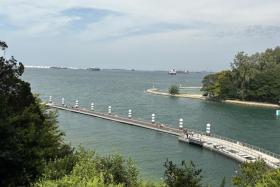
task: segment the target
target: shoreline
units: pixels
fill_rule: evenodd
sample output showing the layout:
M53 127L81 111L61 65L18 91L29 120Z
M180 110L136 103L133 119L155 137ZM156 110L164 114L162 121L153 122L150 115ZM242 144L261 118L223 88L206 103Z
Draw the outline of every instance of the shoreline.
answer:
M280 106L276 104L267 103L259 102L246 101L234 100L227 99L227 100L220 101L223 103L230 104L231 104L247 106L259 107L268 108L272 108L277 109L275 108L280 108ZM203 100L207 100L207 97L197 94L180 94L172 95L168 93L160 91L156 88L149 88L151 89L147 89L146 92L151 94L158 95L168 96L182 98L198 99Z
M159 90L155 88L150 88L152 89L147 89L146 92L149 93L157 95L169 96L174 97L185 98L196 99L205 100L208 99L204 96L197 94L178 94L172 95L168 93L159 91Z

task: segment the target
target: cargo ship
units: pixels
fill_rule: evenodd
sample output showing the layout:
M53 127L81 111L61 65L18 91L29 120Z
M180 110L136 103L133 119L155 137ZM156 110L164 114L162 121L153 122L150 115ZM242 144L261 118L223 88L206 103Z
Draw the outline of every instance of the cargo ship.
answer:
M91 68L87 68L87 70L96 71L100 71L101 69L97 67L89 67Z

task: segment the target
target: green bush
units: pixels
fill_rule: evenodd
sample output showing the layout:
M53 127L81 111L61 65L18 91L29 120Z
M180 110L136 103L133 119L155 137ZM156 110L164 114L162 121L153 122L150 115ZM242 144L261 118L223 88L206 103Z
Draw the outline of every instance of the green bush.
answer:
M258 181L270 170L264 161L265 160L258 160L255 162L246 162L241 164L236 176L235 175L232 179L233 184L240 187L251 187L255 186Z
M183 187L187 186L196 187L202 187L201 181L202 179L201 172L203 171L200 169L196 169L196 167L194 163L193 162L189 162L187 165L185 161L182 161L181 166L178 166L171 161L167 160L164 165L166 169L164 175L164 179L167 186L172 187Z
M35 183L34 186L93 186L97 184L101 186L121 186L132 187L140 185L140 182L138 178L138 171L135 166L132 160L128 159L128 160L123 159L123 157L119 155L99 156L92 151L86 151L80 148L73 156L60 159L54 161L54 162L46 164L45 172L39 182Z
M257 182L256 187L279 187L280 185L280 169L278 169L267 173L267 174L263 176L263 178L258 181L260 182Z
M179 87L176 85L172 85L169 89L169 94L174 95L179 94Z

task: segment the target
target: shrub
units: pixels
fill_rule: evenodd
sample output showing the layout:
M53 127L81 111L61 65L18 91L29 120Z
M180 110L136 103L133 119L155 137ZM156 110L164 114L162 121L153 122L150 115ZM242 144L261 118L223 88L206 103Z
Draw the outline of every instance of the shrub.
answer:
M172 85L169 89L169 94L174 95L179 94L179 87L176 85Z
M182 161L181 166L179 166L175 164L171 161L167 160L164 165L166 169L164 175L165 184L170 187L184 187L188 186L195 187L202 187L201 181L202 179L201 172L203 171L200 169L196 169L196 167L194 163L190 161L187 165L185 161Z
M131 159L125 160L121 155L98 156L92 151L86 151L83 149L79 149L73 156L60 159L48 164L42 178L33 185L37 187L44 186L113 186L120 186L133 187L141 185L138 179L138 171Z

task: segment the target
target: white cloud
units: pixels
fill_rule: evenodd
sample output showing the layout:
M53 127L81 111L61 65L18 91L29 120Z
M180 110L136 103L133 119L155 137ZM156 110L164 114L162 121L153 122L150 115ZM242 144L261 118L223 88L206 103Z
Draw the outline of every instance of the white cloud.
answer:
M233 1L219 0L160 0L156 1L144 0L117 0L98 0L94 1L84 0L62 0L58 1L54 0L39 1L35 0L15 0L11 1L1 1L0 12L8 17L12 23L22 29L32 30L30 31L44 30L48 31L49 25L54 25L53 29L61 29L69 23L72 18L61 14L62 11L71 8L95 8L106 9L123 13L125 16L116 19L112 19L114 25L111 28L113 32L118 22L120 28L127 29L127 25L122 25L123 23L132 22L136 25L139 24L141 25L152 22L170 22L180 24L185 24L189 22L203 22L213 24L218 27L222 27L226 25L242 26L251 25L275 25L280 24L280 13L279 9L280 5L280 0L269 0L265 1L257 0L237 0ZM104 27L108 33L108 18L104 22Z
M235 49L248 50L248 42L251 42L252 50L259 50L279 43L280 5L280 0L236 0L232 1L224 0L120 0L46 0L42 1L34 0L0 0L0 36L5 37L10 42L14 43L18 40L25 42L32 40L31 48L41 54L43 65L48 65L48 57L45 53L53 52L53 58L57 63L63 61L61 54L66 55L67 62L75 66L74 61L78 59L72 55L81 54L87 66L93 53L99 58L101 65L108 66L112 65L112 61L128 66L125 62L125 58L132 60L136 55L140 59L136 62L152 58L166 63L162 68L169 68L168 61L174 59L178 61L178 66L183 66L183 59L188 58L203 64L193 63L194 66L203 68L207 56L216 61L219 50L225 53L215 69L223 63L224 68L234 54ZM81 9L83 8L103 9L121 13L117 15L108 15L97 21L91 22L87 20L86 26L81 30L69 27L77 19L83 20L79 16L63 14L63 11L70 9ZM32 54L25 51L22 55L31 61ZM52 45L49 40L56 41L57 48ZM5 31L5 23L9 23L13 28L7 27ZM79 45L76 53L71 50ZM106 57L98 54L112 54ZM205 54L197 57L195 53ZM144 65L135 64L143 69ZM214 52L209 55L209 50ZM195 58L203 58L201 61ZM71 43L75 40L75 45ZM209 63L208 67L213 67Z

